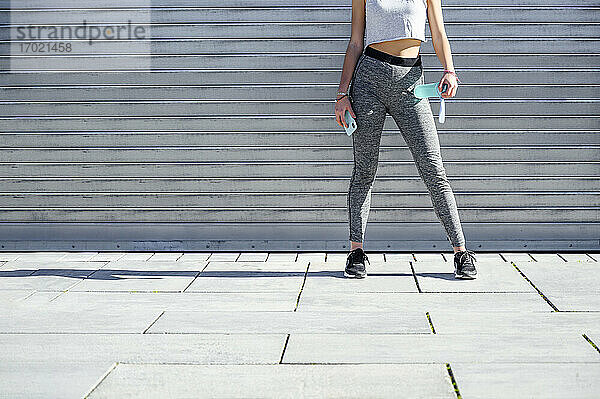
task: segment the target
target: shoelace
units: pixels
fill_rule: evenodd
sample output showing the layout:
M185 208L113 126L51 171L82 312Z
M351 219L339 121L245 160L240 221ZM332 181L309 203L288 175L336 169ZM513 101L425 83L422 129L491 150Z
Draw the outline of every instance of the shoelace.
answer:
M361 250L362 251L356 251L356 256L362 256L363 264L364 262L364 260L366 260L370 266L370 262L368 258L368 257L365 252Z
M463 261L463 258L466 256L470 258L472 258L472 260L476 261L475 255L474 257L475 252L468 250L464 250L466 251L461 251L461 253L459 256L459 261L462 265Z

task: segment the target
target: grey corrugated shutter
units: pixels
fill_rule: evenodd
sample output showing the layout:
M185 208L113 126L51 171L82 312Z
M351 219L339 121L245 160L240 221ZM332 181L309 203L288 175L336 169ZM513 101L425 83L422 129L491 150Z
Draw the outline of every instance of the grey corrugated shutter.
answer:
M1 106L0 213L2 249L195 250L343 250L348 248L346 195L352 168L352 141L334 121L333 104L350 30L351 0L308 1L290 0L177 0L21 1L11 20L8 1L1 0ZM447 102L447 122L438 126L444 162L455 193L469 248L476 250L517 249L599 249L599 120L598 109L600 8L587 1L444 0L444 18L455 65L462 82L457 97ZM365 242L372 250L447 250L451 249L403 140L390 116L385 122L380 159ZM80 72L56 72L64 60L38 53L18 60L19 73L9 64L10 22L26 20L30 23L80 24L83 17L101 24L126 15L136 22L151 22L151 71L139 70L141 59L134 45L130 54L118 54L119 47L109 41L96 44L94 55L72 58ZM426 82L438 81L443 70L430 42L422 46ZM440 103L430 99L436 117Z

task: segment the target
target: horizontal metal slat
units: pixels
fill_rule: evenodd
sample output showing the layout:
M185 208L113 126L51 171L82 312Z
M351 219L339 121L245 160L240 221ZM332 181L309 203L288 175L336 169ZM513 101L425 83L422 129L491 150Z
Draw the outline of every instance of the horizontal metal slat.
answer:
M267 143L273 146L300 146L309 144L316 146L348 146L348 137L342 131L302 132L236 132L134 132L122 131L114 133L96 132L92 133L80 132L0 133L0 141L4 147L19 147L26 143L28 147L121 147L152 146L209 146L254 145L258 143ZM540 145L600 145L600 131L556 131L516 130L514 131L479 131L469 132L469 145L475 146ZM438 136L441 146L465 145L465 133L438 128ZM380 143L383 146L397 146L406 144L398 129L382 131Z
M221 162L228 161L238 162L253 161L350 161L353 156L352 146L338 147L279 147L257 146L255 147L199 147L177 148L168 147L160 148L9 148L0 148L0 158L5 162L113 162L125 161L132 162L191 162L200 160ZM468 160L492 161L598 161L600 157L600 146L530 146L456 147L445 147L441 149L443 160L453 161ZM413 160L412 154L407 146L401 147L380 147L379 160Z
M213 23L209 22L185 24L136 24L145 28L153 39L157 39L244 38L345 38L349 39L351 32L350 21L332 23L291 22L275 23L254 23L250 22L234 23ZM492 37L521 38L525 37L572 38L586 37L591 38L600 36L600 25L593 23L547 23L540 21L533 23L499 23L489 22L481 23L473 21L467 23L454 22L445 24L445 31L451 42L456 38L487 38ZM0 26L0 39L7 40L11 38L18 39L17 33L12 26ZM429 27L426 20L425 34L428 41L432 40ZM105 28L103 24L94 23L90 21L86 26Z
M214 177L233 178L263 177L268 180L272 177L285 178L308 177L317 176L322 179L333 177L346 176L350 177L352 169L352 161L338 162L271 162L267 163L253 162L230 163L218 162L187 162L156 163L150 162L135 163L125 162L81 163L77 164L61 163L43 163L31 161L22 163L0 163L0 176L27 178L41 176L50 178L57 177L123 178L136 177L145 178L160 177L185 178L191 176L202 178ZM486 161L474 162L464 161L458 162L444 161L448 176L471 176L486 179L496 176L513 176L522 178L532 176L592 176L600 174L600 162L496 162ZM419 177L418 172L413 161L378 161L378 176Z
M284 54L263 55L259 53L252 53L227 55L223 54L213 55L208 54L188 55L155 55L149 60L146 55L134 56L119 55L113 56L61 56L11 57L18 62L9 63L9 57L0 55L0 70L10 70L17 73L36 71L61 72L60 75L81 73L87 71L110 73L117 71L140 71L126 75L119 75L122 84L138 82L148 83L149 66L152 74L152 84L168 84L172 85L231 84L265 83L286 84L301 84L338 81L344 54L300 54L296 55ZM479 54L470 49L467 54L453 53L453 61L458 70L469 68L490 68L494 70L513 69L518 65L518 70L560 68L577 69L595 67L600 63L600 54L517 54L508 53L496 54ZM421 53L424 67L439 70L440 64L434 53ZM327 68L332 67L331 57L339 57L339 62L333 62L333 71L313 70L321 64ZM253 71L258 67L268 71ZM292 70L300 67L309 71ZM323 57L322 62L314 59Z
M30 209L1 208L0 222L67 222L183 222L270 222L276 220L291 222L337 222L347 219L347 207L306 209L300 208L229 209L217 208L137 209L133 208L82 208L68 209L35 207ZM600 222L600 208L523 208L519 209L495 208L458 208L462 222L546 222L551 219L554 223L565 222ZM374 222L384 222L394 220L400 220L408 222L434 222L438 220L432 208L409 208L385 209L372 207L368 219Z
M35 208L118 207L155 208L202 207L210 208L217 204L221 207L243 207L247 208L266 207L320 207L327 208L345 206L347 199L347 192L315 193L303 193L289 192L281 193L247 192L242 193L236 191L223 193L219 192L211 193L200 192L186 193L146 193L134 194L112 193L61 194L33 192L0 194L0 208ZM511 207L517 204L521 207L600 207L600 192L556 192L552 193L506 192L499 193L455 192L456 201L460 207L474 208L479 207ZM423 187L423 193L408 193L402 192L382 193L373 189L371 205L378 208L417 207L428 207L432 205L429 195Z
M321 22L347 22L351 20L351 9L350 5L334 7L298 7L246 8L219 8L211 7L194 9L186 8L154 9L89 9L26 11L10 11L11 20L6 15L9 11L0 11L0 20L27 21L26 25L51 24L81 24L84 19L109 24L128 22L137 23L151 22L157 24L169 23L196 22L286 22L294 21ZM444 8L444 21L449 22L536 22L598 22L600 13L600 7L582 6L521 7L508 5L492 7L473 7L457 6Z
M238 107L242 112L234 112L238 114L249 112L242 107L248 106L259 110L250 113L255 114L271 111L257 107L278 106L304 106L304 113L310 112L317 113L333 103L338 84L324 82L310 85L271 85L221 86L175 87L153 86L144 87L134 86L14 87L0 87L0 113L5 116L11 113L16 115L19 108L28 108L21 113L31 113L30 109L55 106L59 112L62 103L75 108L97 103L99 107L109 107L111 103L115 103L120 107L139 102L157 107L171 107L175 104L183 104L187 106L206 107L203 115L214 114L229 114L233 112L225 107ZM584 81L585 77L597 78L600 85L600 69L593 75L582 73L578 78L578 85L548 81L543 85L528 83L522 84L509 80L491 87L485 84L484 76L490 74L488 70L467 84L460 85L455 97L448 99L448 106L469 103L471 107L480 104L489 108L484 114L493 114L499 102L508 104L517 103L522 107L526 101L538 105L542 103L552 106L557 103L563 103L565 107L571 105L591 104L596 107L600 99L597 86L593 84L594 80ZM434 82L436 78L430 75L425 78L425 82ZM544 71L537 71L537 75L552 75ZM437 99L429 98L429 103L438 103ZM243 101L252 101L249 105ZM324 111L329 112L332 106ZM487 105L495 101L493 106Z
M49 177L31 178L0 178L0 189L4 192L62 192L67 186L69 192L85 193L100 192L146 192L150 193L173 192L197 192L200 188L205 192L234 191L244 192L249 191L267 191L288 192L292 189L296 192L343 192L348 190L351 171L351 166L343 177L320 176L315 178L265 177L248 176L243 178L223 177L189 177L176 178L80 177L58 178ZM553 192L560 191L568 192L577 191L600 191L600 177L568 177L564 176L546 177L531 176L513 177L479 177L449 176L451 186L455 192L468 191L490 192L505 191L549 191ZM378 175L374 187L379 192L422 192L425 187L420 177L387 177ZM308 168L306 174L313 171Z
M258 53L322 53L345 52L350 38L298 39L294 38L280 39L255 39L239 38L237 39L200 39L146 40L97 40L91 45L87 40L30 41L0 42L0 54L13 54L12 60L20 66L25 64L23 57L30 59L30 64L38 59L58 58L58 62L65 59L65 55L72 57L84 55L145 55L149 56L159 55L218 54L245 53L249 52ZM483 39L475 38L452 38L452 51L458 54L471 52L476 47L478 54L495 54L503 52L531 55L553 53L589 54L598 52L600 39L594 38L514 38L508 40L504 38L488 37ZM39 52L31 47L49 46L65 41L71 44L71 49L68 53L49 51ZM432 41L421 43L421 51L429 53L434 53Z
M333 115L318 116L227 116L217 117L191 116L150 118L146 117L61 117L38 118L34 117L8 118L0 118L0 131L9 132L29 131L33 132L64 131L130 131L134 130L147 131L201 131L248 131L250 119L252 123L249 127L255 131L296 131L310 126L313 131L325 131L340 132L341 127L337 124ZM571 116L567 115L513 116L463 116L450 114L446 116L446 120L443 125L436 121L436 125L443 129L461 130L465 132L481 130L514 130L518 129L537 130L600 130L600 116ZM395 130L399 128L389 114L384 123L383 129Z
M334 100L290 100L283 101L212 101L196 100L190 101L134 102L38 103L25 103L21 102L5 103L0 102L0 117L7 117L98 117L129 117L133 116L152 117L191 115L240 115L274 115L288 115L292 113L299 115L333 115ZM600 100L572 99L538 99L545 89L539 88L531 91L532 99L513 99L505 100L452 98L446 105L446 113L464 116L474 116L537 115L544 116L548 114L556 115L585 116L597 117L600 106ZM436 99L427 99L436 115L440 101Z
M16 4L10 0L0 0L0 8L7 9L88 9L111 8L147 8L151 6L155 8L190 7L215 7L215 0L161 0L160 4L153 3L148 0L105 0L93 1L71 0L29 0ZM351 7L347 0L220 0L218 3L219 7L294 7ZM564 7L575 6L590 6L590 0L479 0L476 6L533 6L537 7L560 6ZM472 2L464 0L444 0L444 6L475 6Z

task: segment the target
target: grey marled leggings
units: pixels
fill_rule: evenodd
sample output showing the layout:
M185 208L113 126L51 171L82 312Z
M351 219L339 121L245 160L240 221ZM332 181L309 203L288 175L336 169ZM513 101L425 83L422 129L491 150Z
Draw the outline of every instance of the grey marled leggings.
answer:
M352 135L354 156L354 166L348 192L347 203L349 215L350 241L363 242L371 201L371 192L377 170L382 129L387 113L392 116L410 150L419 173L429 192L436 215L445 228L448 239L453 246L465 245L465 243L454 194L449 183L441 157L439 140L430 104L427 98L420 99L414 96L412 91L416 85L424 83L423 69L420 54L415 58L402 58L399 65L368 56L363 52L357 62L351 82L349 95L353 111L356 116L357 128ZM372 48L366 52L375 53ZM397 60L402 57L391 57Z

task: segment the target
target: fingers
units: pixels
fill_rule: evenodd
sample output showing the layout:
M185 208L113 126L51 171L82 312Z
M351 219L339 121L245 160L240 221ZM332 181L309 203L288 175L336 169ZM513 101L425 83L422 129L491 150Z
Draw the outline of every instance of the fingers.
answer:
M441 95L443 98L447 98L454 97L456 93L458 86L459 85L455 82L451 82L446 79L442 79L442 80L439 85L439 88ZM448 89L443 93L441 92L442 90L443 83L444 81L448 85Z
M345 113L345 109L344 109L340 112L336 112L336 119L338 120L338 124L341 126L346 128L347 127L347 123L346 125L344 115Z
M350 105L343 106L345 107L341 109L337 108L337 104L336 103L335 112L336 122L337 122L339 126L346 128L349 126L346 122L345 119L345 114L346 110L348 110L353 118L357 118L356 117Z
M341 120L341 116L338 111L337 113L336 111L336 121L338 124L338 125L343 127L342 118Z

